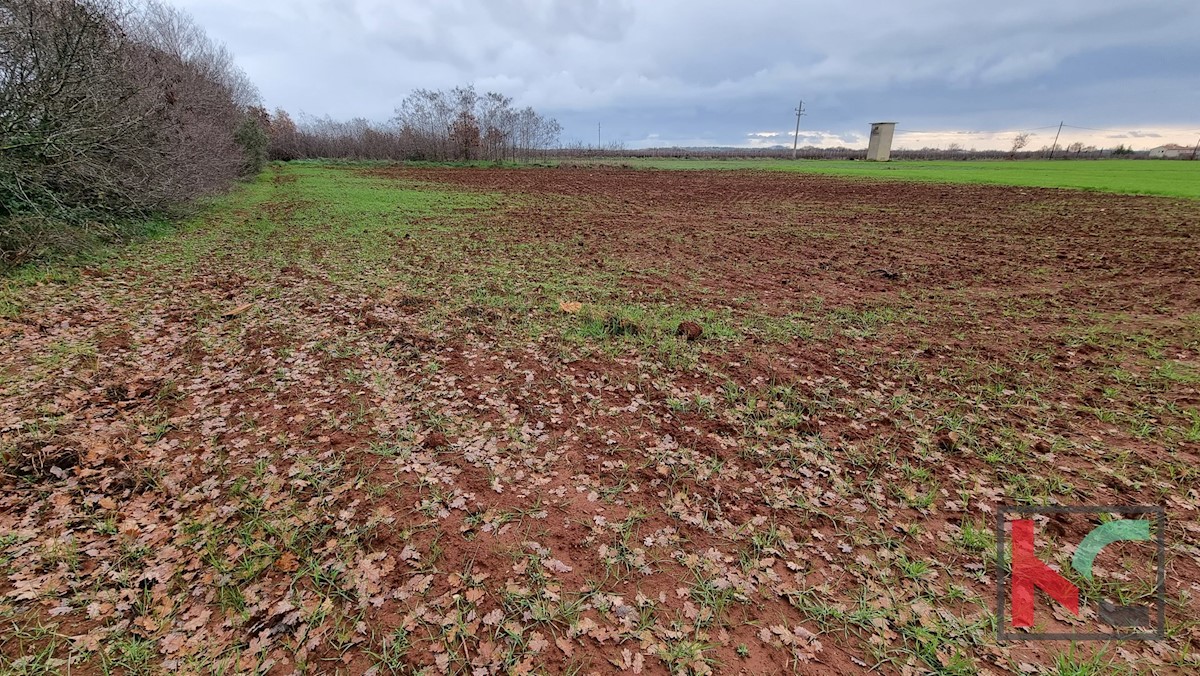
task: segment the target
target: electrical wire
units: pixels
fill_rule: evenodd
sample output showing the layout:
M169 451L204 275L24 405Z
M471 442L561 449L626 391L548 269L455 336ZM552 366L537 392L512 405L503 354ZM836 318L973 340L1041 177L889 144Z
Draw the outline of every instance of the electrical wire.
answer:
M1049 125L1042 127L1038 127L1026 129L1011 129L991 131L973 130L968 131L946 130L916 130L904 128L898 128L896 131L900 133L949 134L964 135L988 135L1016 133L1049 129L1058 127L1058 125Z
M943 134L966 135L990 135L1038 131L1059 128L1058 123L1044 126L1022 129L1011 129L990 131L976 130L965 131L953 130L919 130L904 128L897 128L896 133L921 134ZM1122 129L1096 128L1063 123L1062 128L1114 133L1125 133L1136 132L1139 130L1130 128ZM1200 134L1199 130L1175 130L1176 133L1195 134Z

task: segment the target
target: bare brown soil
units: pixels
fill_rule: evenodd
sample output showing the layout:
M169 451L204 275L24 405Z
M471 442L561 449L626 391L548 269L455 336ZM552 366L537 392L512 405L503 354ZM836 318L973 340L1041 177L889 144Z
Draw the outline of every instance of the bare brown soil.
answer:
M311 204L283 193L243 217L275 219L286 260L271 269L238 241L225 241L203 264L143 262L32 290L19 318L0 321L1 440L10 454L0 512L6 570L4 611L22 626L58 621L59 657L79 656L74 672L95 673L121 653L117 640L146 641L159 668L200 671L222 662L234 671L360 673L379 667L397 630L409 644L395 664L436 673L929 673L1016 673L1053 666L1064 644L994 641L995 551L973 541L1004 504L1154 504L1168 507L1168 642L1085 645L1080 660L1100 651L1113 668L1187 674L1200 641L1200 552L1195 545L1200 409L1200 207L1191 202L1046 190L867 182L781 173L401 168L360 172L395 188L414 185L498 196L495 208L474 209L448 225L429 215L387 242L393 266L423 278L381 292L338 280L330 247L304 243L312 224L298 216ZM1055 614L1042 598L1041 629L1094 630L1095 618ZM676 316L659 328L630 310L680 312L701 331L678 335ZM1047 527L1057 543L1076 543L1091 525L1070 520ZM56 643L12 634L1 644L6 654ZM283 173L273 189L302 191L305 178ZM561 297L580 278L606 290ZM562 300L590 306L578 315L560 310ZM583 331L594 305L600 335Z
M458 185L475 190L573 198L568 207L558 200L532 199L525 208L510 212L503 235L536 241L582 237L576 261L583 269L616 257L647 273L634 281L650 289L671 292L678 287L664 271L699 278L706 287L732 295L749 294L757 304L778 308L799 298L818 296L837 303L963 286L966 292L1000 300L991 294L1052 294L1061 304L1096 304L1097 311L1144 312L1163 298L1177 308L1195 308L1200 290L1192 283L1200 265L1195 202L1041 189L869 182L762 172L651 171L606 169L540 170L401 170L383 172L403 179Z

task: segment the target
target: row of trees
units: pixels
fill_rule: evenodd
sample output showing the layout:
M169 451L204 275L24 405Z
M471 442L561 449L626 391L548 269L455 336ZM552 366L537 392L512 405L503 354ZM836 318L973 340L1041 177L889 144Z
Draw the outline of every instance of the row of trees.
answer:
M718 159L792 159L792 147L777 146L765 148L711 147L669 147L634 149L612 147L598 148L577 144L554 149L553 157L564 159L629 158ZM892 148L891 157L896 160L977 160L1038 159L1048 157L1050 148L1047 146L1037 150L1022 150L1014 154L1009 150L952 147ZM801 160L865 160L866 151L862 148L801 146L796 155ZM1117 149L1099 149L1094 147L1070 148L1068 153L1060 146L1053 157L1063 159L1097 159L1131 153L1129 157L1145 157L1146 153Z
M557 120L543 117L531 108L513 109L511 98L494 92L479 95L471 85L446 91L421 89L411 93L397 109L394 124L413 144L417 155L430 160L470 160L475 159L494 160L515 159L521 155L558 145L561 128Z
M259 94L225 48L214 43L186 14L153 0L0 0L0 266L15 264L118 223L179 206L196 197L224 189L239 176L259 172L266 157L268 139L260 116L250 114Z
M1093 145L1086 145L1081 142L1075 142L1061 146L1050 145L1042 146L1038 153L1044 156L1050 156L1058 153L1060 157L1066 156L1087 157L1100 157L1106 152ZM1030 132L1021 132L1013 136L1011 154L1015 158L1017 153L1028 146L1031 136ZM1134 153L1123 145L1119 145L1110 152L1114 155L1126 155Z
M271 159L330 158L395 160L460 161L483 160L496 161L530 159L558 145L562 128L556 120L543 116L530 107L514 108L512 98L494 92L478 93L472 85L448 90L417 90L408 95L397 109L395 117L386 123L376 123L360 118L344 122L329 118L303 119L298 124L284 109L265 116L262 121L270 137Z
M213 42L189 16L157 0L0 0L0 269L24 262L56 249L79 247L83 241L120 233L122 226L226 188L239 177L257 174L267 159L332 158L400 160L515 160L529 158L558 144L560 125L530 108L516 108L511 98L494 92L480 94L473 86L412 92L396 110L395 118L382 124L360 119L343 122L328 118L295 120L283 110L270 113L260 105L258 92L224 47Z

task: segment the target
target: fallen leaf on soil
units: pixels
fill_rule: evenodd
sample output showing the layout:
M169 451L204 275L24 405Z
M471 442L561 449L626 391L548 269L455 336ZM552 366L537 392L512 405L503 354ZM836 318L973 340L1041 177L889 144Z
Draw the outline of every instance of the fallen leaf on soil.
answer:
M299 562L296 556L291 552L286 552L279 557L275 563L275 567L282 572L293 572L299 569Z
M248 303L228 311L220 316L224 319L230 319L238 316L244 313L252 307L253 307L253 303Z
M559 302L559 307L564 313L571 314L577 314L582 308L582 303L578 302L564 302Z

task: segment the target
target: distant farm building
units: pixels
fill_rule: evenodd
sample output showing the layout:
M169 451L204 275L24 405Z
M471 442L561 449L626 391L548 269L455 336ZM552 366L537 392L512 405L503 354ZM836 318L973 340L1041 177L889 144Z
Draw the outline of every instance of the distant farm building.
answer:
M1176 144L1167 144L1149 150L1149 158L1176 159L1193 159L1194 148L1189 147Z

